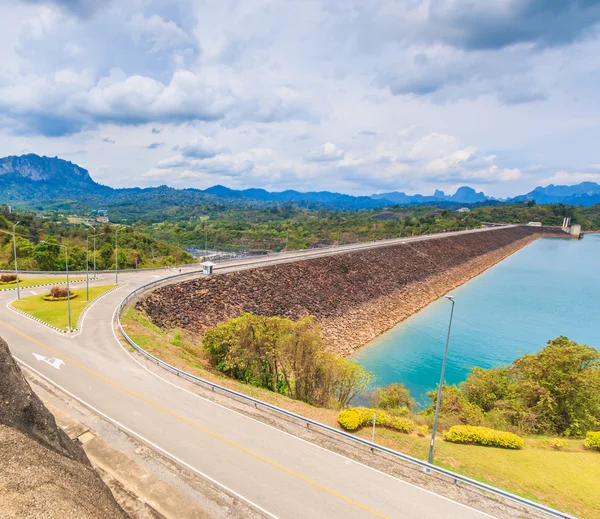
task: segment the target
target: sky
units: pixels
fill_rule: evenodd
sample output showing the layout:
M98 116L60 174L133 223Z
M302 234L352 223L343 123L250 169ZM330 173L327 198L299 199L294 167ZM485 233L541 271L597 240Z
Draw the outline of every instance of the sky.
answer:
M449 192L464 184L500 198L524 193L539 185L600 181L600 0L163 0L0 0L0 156L30 153L65 158L86 168L97 182L115 187L158 186L206 188L219 183L232 188L260 187L271 190L327 190L355 194L367 194L391 191L430 194L437 188Z

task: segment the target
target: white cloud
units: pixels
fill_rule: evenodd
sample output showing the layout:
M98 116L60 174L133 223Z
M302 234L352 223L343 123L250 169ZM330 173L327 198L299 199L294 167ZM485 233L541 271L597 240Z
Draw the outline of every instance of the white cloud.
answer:
M562 185L569 185L578 184L584 182L593 182L600 183L600 173L586 172L575 172L559 171L550 177L543 179L542 182L545 185L549 184Z
M343 159L345 155L345 152L337 147L335 144L329 142L324 144L318 148L310 152L305 155L305 160L312 162L321 162L338 161Z
M191 41L187 34L173 21L166 21L160 16L156 14L146 17L141 13L136 13L127 24L127 28L135 44L143 47L151 53L155 53L176 47L188 45Z
M298 1L266 0L96 2L90 0L11 0L0 21L0 155L25 152L78 154L83 165L106 184L120 186L163 181L182 187L228 182L238 187L255 187L344 190L362 194L377 190L431 191L464 182L478 185L494 196L513 195L570 171L568 180L594 178L588 164L597 163L597 129L600 119L598 9L592 2L565 3L551 10L544 2L508 0L483 8L465 0L439 1L349 0L343 5L333 0ZM103 136L116 141L107 157ZM160 130L160 144L151 136Z

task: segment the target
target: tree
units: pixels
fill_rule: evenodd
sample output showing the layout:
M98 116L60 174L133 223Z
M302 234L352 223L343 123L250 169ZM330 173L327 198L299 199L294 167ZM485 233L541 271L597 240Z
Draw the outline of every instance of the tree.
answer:
M61 248L47 243L43 243L39 242L35 247L33 252L33 256L39 266L40 270L51 271L60 270L64 270L64 261L60 261ZM55 239L47 239L51 243L58 243Z
M366 390L371 380L371 375L359 366L324 349L319 325L309 316L296 322L286 318L261 316L244 313L238 317L231 319L206 332L203 338L202 346L209 356L210 362L217 370L246 383L253 384L315 405L328 406L335 400L336 407L345 407L355 397Z
M534 432L562 434L576 436L581 436L587 431L596 429L600 424L600 352L592 347L576 343L563 336L550 341L538 354L526 355L516 360L510 368L511 374L517 386L517 399L521 401L523 407L532 411L535 415Z
M101 248L99 252L99 256L101 269L108 269L114 264L114 260L115 254L114 248L110 242L106 242Z
M393 383L381 388L377 388L371 396L370 407L391 410L396 410L404 408L412 409L416 402L411 398L408 390L403 384Z

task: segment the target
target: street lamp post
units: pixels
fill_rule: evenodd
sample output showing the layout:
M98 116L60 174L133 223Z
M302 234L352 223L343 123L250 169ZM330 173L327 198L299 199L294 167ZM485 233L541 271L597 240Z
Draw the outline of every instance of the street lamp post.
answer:
M18 274L17 256L16 241L16 226L21 222L19 221L13 225L13 249L14 253L15 271L16 279L17 295L17 299L20 299L20 292Z
M115 231L115 274L116 284L118 284L118 236L118 232L119 232L125 229L127 227L121 227Z
M93 252L94 260L94 278L96 277L95 272L95 262L96 246L95 248L96 240L96 236L104 235L104 233L98 234L97 235L94 228L94 234L86 237L86 301L89 301L89 239L92 238L94 239L94 254Z
M440 382L438 388L437 398L435 412L430 445L428 459L428 463L432 465L434 450L435 440L439 416L442 394L448 351L450 335L455 302L453 296L445 296L452 304L449 322L446 342L441 373Z
M65 245L57 243L53 243L47 242L42 240L41 242L46 244L60 247L65 249L65 256L66 276L67 294L68 322L68 332L72 331L71 316L71 305L70 301L71 297L69 281L68 258L68 249Z

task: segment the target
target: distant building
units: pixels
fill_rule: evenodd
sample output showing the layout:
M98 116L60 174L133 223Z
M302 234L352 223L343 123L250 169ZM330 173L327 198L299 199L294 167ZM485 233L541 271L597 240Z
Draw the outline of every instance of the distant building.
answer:
M209 261L208 261L201 263L203 274L208 275L214 274L213 273L213 271L215 264Z
M109 218L106 216L98 216L97 218L96 216L96 221L100 223L109 223Z
M472 211L468 208L464 207L457 210L458 213L469 213Z

